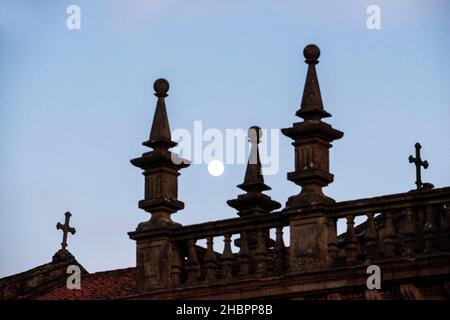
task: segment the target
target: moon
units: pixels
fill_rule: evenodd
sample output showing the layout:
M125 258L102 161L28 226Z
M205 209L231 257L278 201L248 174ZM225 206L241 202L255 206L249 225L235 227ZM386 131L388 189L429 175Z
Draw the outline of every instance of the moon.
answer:
M222 162L218 160L212 160L208 165L208 171L210 175L215 176L220 176L223 174L224 170L224 166Z

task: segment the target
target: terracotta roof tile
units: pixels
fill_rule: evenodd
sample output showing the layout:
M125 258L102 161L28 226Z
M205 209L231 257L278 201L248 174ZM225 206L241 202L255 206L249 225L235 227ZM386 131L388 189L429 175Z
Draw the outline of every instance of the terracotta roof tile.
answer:
M81 289L68 289L65 284L35 298L38 300L101 300L118 299L130 295L135 294L136 272L136 268L132 267L133 268L120 269L95 273L87 275L81 277Z

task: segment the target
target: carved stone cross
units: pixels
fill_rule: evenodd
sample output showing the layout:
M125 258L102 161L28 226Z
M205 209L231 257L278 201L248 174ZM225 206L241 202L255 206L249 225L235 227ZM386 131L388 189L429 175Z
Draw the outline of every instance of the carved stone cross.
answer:
M421 176L421 166L425 169L427 169L429 165L427 161L422 161L420 154L421 145L417 142L415 145L416 152L415 153L416 156L414 158L411 154L409 157L409 161L410 163L414 163L416 167L416 180L415 184L416 184L418 190L422 188L424 184L422 183Z
M73 235L76 233L76 229L72 227L70 227L69 223L71 215L71 213L70 212L66 212L65 215L65 222L66 223L62 224L58 222L56 226L56 228L62 230L63 232L63 240L61 244L62 248L62 250L65 250L67 246L67 236L69 232Z

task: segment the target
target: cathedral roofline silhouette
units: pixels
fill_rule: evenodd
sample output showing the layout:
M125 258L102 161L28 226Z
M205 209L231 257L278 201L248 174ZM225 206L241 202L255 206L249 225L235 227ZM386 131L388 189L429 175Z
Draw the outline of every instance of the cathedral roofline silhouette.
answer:
M144 199L139 202L139 208L149 213L149 220L140 223L128 236L136 243L136 267L89 274L67 249L67 237L77 231L70 224L70 213L66 213L65 224L58 223L57 228L64 232L61 248L49 263L21 273L0 279L1 299L263 299L340 300L425 299L450 299L450 187L436 188L430 183L422 182L420 170L428 168L428 162L421 159L419 143L415 145L415 156L410 156L408 161L416 166L416 189L405 192L370 198L339 202L324 194L322 188L333 182L334 176L330 171L329 154L333 141L343 138L344 134L322 120L332 115L324 109L316 68L320 54L319 48L312 44L306 46L303 52L307 66L306 78L300 108L294 114L302 120L282 130L283 134L292 140L295 156L294 171L287 173L287 179L299 187L299 194L286 196L284 207L265 193L271 188L264 182L258 148L261 136L260 128L252 125L248 133L252 153L257 159L248 162L243 182L237 186L245 192L226 202L236 211L236 216L228 219L183 226L172 215L184 208L184 204L178 197L180 169L188 169L190 163L169 151L177 144L172 140L166 104L170 83L164 79L155 80L154 88L157 101L149 138L143 145L153 149L130 161L143 171L145 185ZM67 288L67 267L76 265L81 273L81 289ZM369 272L374 265L381 270L381 287L369 281ZM339 220L346 221L346 231L339 234L336 227ZM364 223L355 226L355 217L364 217ZM289 243L285 243L282 235L289 232Z

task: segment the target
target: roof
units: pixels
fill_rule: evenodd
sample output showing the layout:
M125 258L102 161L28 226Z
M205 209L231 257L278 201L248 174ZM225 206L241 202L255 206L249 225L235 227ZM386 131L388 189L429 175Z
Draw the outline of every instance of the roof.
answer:
M36 300L103 300L118 299L130 295L135 294L136 274L136 267L131 267L129 268L99 272L86 275L81 277L81 289L68 289L66 284L60 286L44 294L35 297Z
M69 251L65 250L59 250L53 257L51 262L47 263L26 271L0 279L0 299L28 299L34 296L42 294L62 285L66 283L67 275L67 267L70 265L78 265L81 269L82 275L88 273Z

